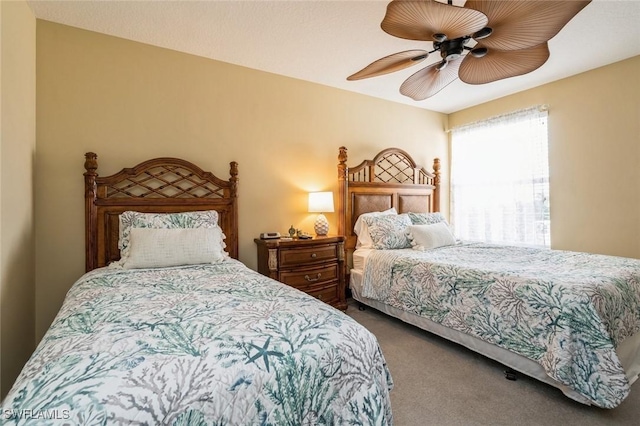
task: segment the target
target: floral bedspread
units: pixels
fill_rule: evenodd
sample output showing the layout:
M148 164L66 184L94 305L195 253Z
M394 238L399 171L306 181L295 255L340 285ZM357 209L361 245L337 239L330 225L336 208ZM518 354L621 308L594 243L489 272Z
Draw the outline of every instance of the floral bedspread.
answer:
M471 243L461 243L426 251L406 250L376 250L366 260L363 282L363 296L380 301L399 309L410 312L504 348L538 362L553 379L570 387L600 407L614 408L628 395L630 385L615 350L622 341L640 330L640 260L565 251Z
M59 313L2 404L3 424L64 424L231 425L298 425L345 424L388 425L392 423L389 395L392 381L376 339L373 335L345 314L301 292L256 273L237 261L230 259L219 264L149 270L120 270L103 268L86 274L71 288Z

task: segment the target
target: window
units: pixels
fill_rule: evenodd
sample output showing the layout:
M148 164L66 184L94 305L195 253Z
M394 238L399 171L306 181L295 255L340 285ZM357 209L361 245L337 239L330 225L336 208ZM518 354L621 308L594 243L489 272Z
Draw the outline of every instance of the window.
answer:
M464 240L476 240L506 244L523 244L550 247L549 181L547 122L547 107L534 107L457 128L452 130L451 170L451 218L457 237Z

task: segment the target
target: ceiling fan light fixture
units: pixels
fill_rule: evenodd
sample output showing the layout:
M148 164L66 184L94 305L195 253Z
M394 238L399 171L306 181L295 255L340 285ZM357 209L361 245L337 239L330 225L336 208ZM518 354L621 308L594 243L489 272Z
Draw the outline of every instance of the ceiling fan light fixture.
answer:
M477 58L481 58L485 56L488 52L488 49L484 47L479 47L481 48L475 48L470 51L470 53L473 57Z
M437 33L433 35L433 40L436 42L440 43L446 40L447 40L447 36L445 34L439 33Z
M443 56L445 61L449 61L457 59L461 57L461 51L460 53L456 52L447 52L445 57L443 54Z
M486 27L476 32L471 36L476 40L480 40L485 38L491 35L493 31L494 30L490 27Z

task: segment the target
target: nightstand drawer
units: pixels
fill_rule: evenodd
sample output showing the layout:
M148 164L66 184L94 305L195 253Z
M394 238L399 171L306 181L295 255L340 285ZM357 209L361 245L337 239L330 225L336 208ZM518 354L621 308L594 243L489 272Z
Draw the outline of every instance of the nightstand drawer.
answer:
M333 260L337 259L337 249L335 244L323 245L313 247L292 249L282 248L280 251L280 269L292 266L302 265Z
M311 295L319 300L342 310L347 310L345 282L345 269L344 236L316 236L312 239L296 239L290 240L274 239L268 240L254 239L258 252L258 271L264 275Z
M336 282L335 284L321 288L315 289L316 288L307 291L308 294L322 301L330 304L338 300L338 286Z
M312 285L316 285L321 283L338 279L338 263L325 265L320 267L305 269L299 269L288 271L280 271L280 281L297 288L303 288Z

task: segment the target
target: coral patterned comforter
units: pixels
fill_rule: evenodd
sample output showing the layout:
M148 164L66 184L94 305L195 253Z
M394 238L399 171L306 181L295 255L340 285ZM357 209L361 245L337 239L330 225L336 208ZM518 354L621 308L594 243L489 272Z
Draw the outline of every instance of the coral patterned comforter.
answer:
M120 270L104 268L85 274L70 290L58 315L2 404L3 421L8 424L84 424L242 425L392 424L389 396L392 381L375 337L348 316L305 294L254 272L237 261L230 259L218 264L148 270Z
M367 258L363 280L363 296L418 315L522 355L540 364L553 379L570 387L600 407L614 408L628 395L630 385L616 353L616 347L627 338L640 330L640 260L565 251L471 243L462 243L426 251L406 250L376 250Z

